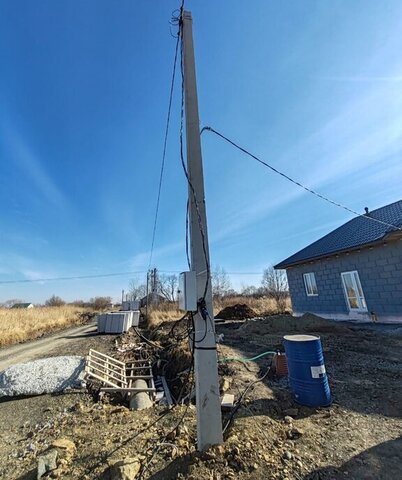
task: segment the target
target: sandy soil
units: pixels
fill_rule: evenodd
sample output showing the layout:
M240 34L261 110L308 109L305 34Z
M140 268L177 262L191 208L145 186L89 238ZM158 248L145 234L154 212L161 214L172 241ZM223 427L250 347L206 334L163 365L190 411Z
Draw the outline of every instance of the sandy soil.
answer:
M0 478L23 479L35 478L36 457L58 438L72 439L76 447L72 458L59 467L52 477L67 479L109 479L109 464L118 459L133 458L141 464L142 478L161 479L269 479L294 480L365 479L370 480L402 478L402 348L402 334L397 331L379 331L329 322L312 316L297 320L287 316L276 316L261 320L227 323L216 327L225 336L218 353L223 357L247 356L282 347L282 334L305 332L320 334L322 340L333 398L332 407L323 409L313 409L295 404L285 379L277 380L268 375L249 391L226 433L225 444L200 454L195 451L195 407L176 407L171 412L159 406L145 412L131 412L116 401L97 403L88 393L80 392L55 396L48 395L0 402ZM222 383L226 391L238 397L245 387L265 373L271 361L268 356L254 363L231 362L220 367ZM90 347L106 352L114 352L115 337L94 335L74 340L52 349L51 354L86 354ZM225 412L223 421L225 425L230 415ZM172 431L185 413L184 421Z

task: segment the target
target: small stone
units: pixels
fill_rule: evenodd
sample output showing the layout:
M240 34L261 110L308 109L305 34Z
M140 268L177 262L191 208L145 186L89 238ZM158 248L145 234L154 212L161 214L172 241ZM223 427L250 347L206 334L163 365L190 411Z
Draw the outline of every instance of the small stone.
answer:
M285 423L289 424L293 423L293 418L290 416L285 416L284 419Z
M38 460L37 475L37 479L39 479L44 475L49 472L57 468L57 459L58 453L56 449L52 449L40 456L39 456Z
M285 410L284 409L283 413L285 416L289 416L294 417L298 415L299 411L297 408L290 408Z
M61 449L66 455L71 456L75 453L76 448L75 444L71 440L64 438L59 438L61 439L57 439L52 443L52 447L55 447Z
M283 455L283 458L286 460L290 460L292 459L292 455L291 452L287 451L285 451Z
M293 438L298 438L304 434L304 432L301 428L295 427L293 427L291 431L292 437Z
M231 384L231 379L224 377L223 379L221 388L222 392L226 392L230 388Z
M187 426L183 425L179 425L179 427L177 429L177 434L180 435L187 434L189 433L188 430Z
M137 459L128 457L123 460L118 460L113 462L109 468L110 476L110 480L132 480L136 478L141 468L140 462Z
M255 471L256 470L259 468L259 465L256 463L254 463L252 467Z
M63 474L63 470L61 468L57 468L51 472L49 476L52 478L60 478Z
M118 406L110 410L110 414L120 414L118 413L129 414L130 412L130 410L124 406Z

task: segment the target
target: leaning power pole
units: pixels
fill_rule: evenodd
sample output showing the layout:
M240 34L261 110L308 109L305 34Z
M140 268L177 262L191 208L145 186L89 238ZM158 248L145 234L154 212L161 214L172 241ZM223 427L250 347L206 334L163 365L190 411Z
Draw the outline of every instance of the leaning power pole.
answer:
M191 12L183 11L182 26L184 80L186 125L187 167L189 179L190 231L191 269L196 272L196 279L197 299L203 299L205 294L205 307L202 315L199 309L194 316L195 332L195 346L194 351L197 415L197 429L198 449L202 450L211 445L222 443L223 439L222 434L221 410L217 364L217 355L213 312L208 239L201 148L195 65L192 31L192 19Z

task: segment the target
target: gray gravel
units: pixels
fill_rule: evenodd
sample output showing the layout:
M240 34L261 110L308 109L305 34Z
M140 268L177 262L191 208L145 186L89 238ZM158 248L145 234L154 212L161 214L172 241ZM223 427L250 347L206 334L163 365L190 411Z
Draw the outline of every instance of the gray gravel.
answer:
M84 378L85 358L78 356L60 356L56 357L46 358L29 362L17 364L9 367L0 373L0 396L36 395L48 393L62 392L67 389L81 387Z

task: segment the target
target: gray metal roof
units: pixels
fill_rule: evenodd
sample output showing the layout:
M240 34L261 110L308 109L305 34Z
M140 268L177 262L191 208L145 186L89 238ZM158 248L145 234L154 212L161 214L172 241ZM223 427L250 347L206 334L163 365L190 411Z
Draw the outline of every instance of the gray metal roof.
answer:
M397 230L390 226L362 217L356 217L336 229L303 249L284 260L275 266L275 268L286 268L292 265L306 262L318 258L361 247L384 239L388 234ZM402 200L396 202L369 212L368 216L386 223L398 227L402 227Z
M27 308L31 305L33 304L30 303L15 303L17 304L12 304L14 305L10 308Z

